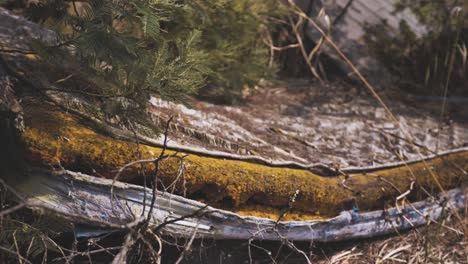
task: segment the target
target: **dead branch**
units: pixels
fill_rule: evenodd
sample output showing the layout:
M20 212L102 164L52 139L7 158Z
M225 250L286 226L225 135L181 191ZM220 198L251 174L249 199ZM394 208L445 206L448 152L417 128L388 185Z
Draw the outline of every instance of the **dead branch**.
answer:
M318 74L308 58L308 55L306 51L300 34L298 28L303 22L303 18L299 16L298 22L295 24L292 19L293 18L289 17L289 22L292 29L297 39L300 49L302 55L305 61L309 68L309 69L313 76L323 83L322 79Z
M179 237L187 237L198 223L199 225L199 236L223 239L248 239L254 233L263 228L275 226L291 240L336 241L346 239L368 237L391 233L395 231L389 222L394 223L398 230L405 230L411 227L400 222L401 215L395 208L387 209L384 219L382 211L356 214L349 211L344 211L337 217L322 221L282 222L278 224L273 220L239 216L234 213L208 207L204 204L172 194L158 191L158 205L154 209L151 223L155 226L162 224L159 231ZM120 230L127 230L134 217L126 210L111 207L109 194L112 181L66 171L50 173L41 173L36 171L31 179L41 184L35 183L35 192L46 193L46 201L34 197L34 192L28 201L34 207L52 211L70 221ZM441 215L445 207L440 201L446 199L439 197L435 199L431 198L401 207L401 210L416 227L427 223L427 216L436 219ZM151 191L138 186L116 182L114 192L121 203L128 203L131 210L135 212L142 212L142 191L147 191L151 197ZM464 188L459 188L448 192L450 202L454 206L449 208L464 208L465 204ZM262 239L269 240L277 240L276 236L269 233L262 233ZM74 200L69 200L69 190L80 195L74 194ZM422 215L413 212L413 206L420 211ZM196 216L196 220L191 219L191 215ZM174 220L168 222L168 217ZM95 197L91 201L88 197ZM86 207L80 206L87 203Z
M155 173L153 178L152 195L152 199L150 205L149 213L148 214L147 223L149 223L154 207L156 197L157 183L158 176L160 163L159 162L164 156L167 146L168 135L170 124L172 121L173 117L171 116L167 122L166 125L164 135L163 147L159 157L159 161L155 161Z
M31 262L27 259L23 257L16 252L2 246L0 246L0 250L1 250L16 256L20 262L23 261L26 263L28 263L32 264L32 262Z
M191 246L196 236L198 229L198 224L193 232L193 235L191 236L189 241L188 242L184 247L182 252L179 257L175 263L176 264L180 264L183 259L187 251L189 251L191 248Z
M129 231L125 237L125 240L119 252L113 259L113 263L125 263L131 250L137 243L141 242L147 249L143 248L141 252L149 252L152 256L156 263L160 263L161 259L162 243L160 237L160 232L165 226L191 218L200 217L209 212L205 211L207 205L192 213L184 215L170 220L166 219L161 223L155 227L150 227L153 217L153 213L157 196L158 176L160 172L160 162L174 157L180 161L180 165L176 176L173 182L163 189L163 193L172 187L174 189L176 184L184 173L184 156L177 156L178 152L172 155L165 155L168 138L168 134L172 117L166 123L164 135L164 146L160 154L157 158L142 160L141 159L124 165L118 172L112 181L111 194L111 201L117 198L114 194L114 188L119 176L124 170L137 164L152 163L155 165L155 169L151 187L152 193L151 197L150 208L146 217L144 218L135 219L131 209L128 210L132 215L133 222L126 225ZM155 250L151 242L145 239L146 234L152 237L158 246L158 251ZM198 231L198 224L194 232L187 245L189 248ZM144 204L142 216L144 216L146 205L146 190L143 199ZM178 262L182 260L185 253L186 248L180 256Z

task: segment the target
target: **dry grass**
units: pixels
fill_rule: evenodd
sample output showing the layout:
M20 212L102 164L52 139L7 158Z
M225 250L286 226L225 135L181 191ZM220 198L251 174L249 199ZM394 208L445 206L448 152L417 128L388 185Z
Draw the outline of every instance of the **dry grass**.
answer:
M413 230L407 233L384 239L360 242L348 248L336 252L322 260L318 263L468 263L468 241L465 235L458 234L446 228L436 224L433 224L428 226ZM462 224L457 218L452 216L442 221L447 226L457 230L462 231L468 223L466 216Z

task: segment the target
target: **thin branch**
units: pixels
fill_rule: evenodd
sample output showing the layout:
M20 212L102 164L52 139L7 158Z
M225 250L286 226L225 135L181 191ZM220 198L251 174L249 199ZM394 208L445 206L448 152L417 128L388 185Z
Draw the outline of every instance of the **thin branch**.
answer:
M189 251L198 231L198 229L199 225L197 225L188 243L185 245L183 250L179 257L175 263L176 264L182 263L180 262L183 261L184 257L186 252Z
M313 76L323 83L323 81L316 71L316 70L308 59L308 55L307 54L303 43L302 38L298 31L297 27L303 22L303 18L299 17L298 23L294 24L291 17L289 17L289 22L297 39L300 49L300 50L305 61L309 68L309 69Z
M0 52L5 53L17 53L25 55L38 54L35 52L26 50L16 49L0 49Z
M7 209L2 210L0 213L0 219L11 213L12 213L25 207L29 206L30 205L26 202L23 202Z
M147 220L148 221L151 219L152 213L154 209L154 206L156 199L157 182L159 170L159 165L160 165L159 161L163 158L166 151L167 146L168 136L170 124L173 120L173 116L171 116L167 122L166 125L164 135L163 147L161 152L157 161L155 161L155 174L153 178L152 195L152 199L150 205L150 207Z
M207 205L204 206L194 212L190 214L186 215L176 218L166 221L160 224L154 228L154 232L157 233L163 228L167 225L172 224L185 219L189 218L200 217L204 215L209 213L209 211L203 211L209 206Z
M348 11L354 1L355 0L348 0L348 1L344 7L341 11L336 17L332 23L332 25L333 27L337 25L344 17Z
M33 263L29 261L29 260L25 258L20 255L19 255L15 252L9 249L2 246L0 246L0 250L2 250L6 252L14 255L18 257L18 259L20 259L25 262L28 263L32 264Z

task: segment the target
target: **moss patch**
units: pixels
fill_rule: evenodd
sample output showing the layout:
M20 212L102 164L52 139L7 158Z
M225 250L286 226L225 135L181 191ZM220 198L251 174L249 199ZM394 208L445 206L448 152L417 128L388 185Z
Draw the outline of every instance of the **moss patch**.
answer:
M176 192L180 193L185 190L188 197L195 198L204 202L244 214L262 216L277 219L288 207L290 197L299 189L298 195L292 211L284 220L301 220L335 216L342 210L348 210L356 206L363 211L381 209L387 203L391 204L400 193L396 189L403 192L408 189L413 178L408 168L404 167L382 170L367 175L361 174L353 175L345 183L349 188L342 187L343 177L323 177L306 170L270 167L246 162L205 157L191 154L185 158L185 188L180 177L176 185ZM88 124L52 105L30 102L24 104L26 130L23 135L25 157L30 163L43 166L55 166L59 164L65 168L108 178L113 178L120 167L139 158L137 145L131 142L117 140L98 133L91 129L92 125ZM427 161L446 189L457 186L468 177L459 168L468 169L468 152L462 152ZM416 178L415 188L411 195L416 199L424 197L421 187L434 192L438 191L432 177L422 162L409 165ZM174 181L179 163L178 159L172 158L162 162L160 178L165 186ZM140 150L142 158L157 157L163 149L141 145ZM131 168L124 173L121 179L127 181L138 181L138 173L136 168ZM149 175L155 167L148 165L145 169ZM168 150L168 154L175 153Z

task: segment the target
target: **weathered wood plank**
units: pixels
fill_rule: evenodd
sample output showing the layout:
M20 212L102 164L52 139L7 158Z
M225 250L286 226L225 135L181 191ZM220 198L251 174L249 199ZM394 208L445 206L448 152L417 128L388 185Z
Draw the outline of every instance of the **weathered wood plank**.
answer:
M199 217L189 218L165 226L162 230L167 235L183 237L190 237L197 228L197 237L206 237L218 239L241 239L280 240L285 238L290 240L327 242L377 236L405 230L425 224L429 219L436 220L447 210L457 210L465 206L465 196L466 188L456 188L436 198L432 198L401 207L400 211L395 208L385 211L378 211L366 213L361 213L354 211L344 211L338 216L329 220L317 221L305 221L277 222L267 219L241 216L230 212L213 208L201 203L168 193L157 192L157 198L152 217L152 224L157 225L168 220L191 214L201 209ZM68 171L58 171L30 170L28 179L13 187L19 192L28 197L27 202L34 208L46 208L75 223L82 223L93 226L122 225L130 223L135 220L135 216L140 216L144 209L144 195L146 191L146 215L151 197L151 190L139 186L117 182L113 188L114 198L111 198L111 180L103 179Z

